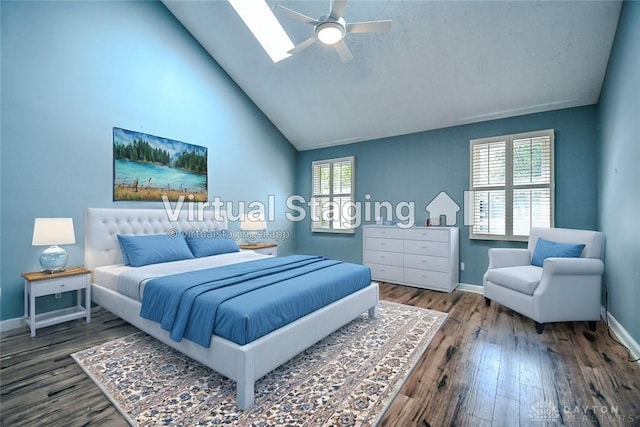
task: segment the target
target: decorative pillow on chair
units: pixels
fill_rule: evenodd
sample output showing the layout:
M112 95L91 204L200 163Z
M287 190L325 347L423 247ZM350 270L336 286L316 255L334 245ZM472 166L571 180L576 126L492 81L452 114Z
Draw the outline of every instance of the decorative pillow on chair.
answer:
M188 237L186 241L191 251L196 258L216 255L234 252L238 252L239 248L236 241L228 237L223 237L204 236L200 237Z
M175 237L171 237L167 234L147 235L117 235L118 239L126 266L127 265L138 267L146 265L194 258L182 234L178 232Z
M585 246L584 244L565 243L549 241L538 237L531 262L532 265L542 267L545 259L552 257L580 257L581 254Z

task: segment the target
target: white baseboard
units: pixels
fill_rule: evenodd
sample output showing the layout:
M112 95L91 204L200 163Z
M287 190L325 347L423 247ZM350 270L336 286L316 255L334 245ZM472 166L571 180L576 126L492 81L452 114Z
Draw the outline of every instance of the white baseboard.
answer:
M21 327L26 327L24 321L24 317L17 317L19 318L15 318L4 320L5 321L0 321L0 333L20 328Z
M483 286L463 283L458 283L456 289L461 291L475 293L479 294L484 295Z
M27 328L24 320L24 316L16 318L8 319L0 322L0 334L6 332L24 327ZM90 309L92 313L102 308L99 306L95 306Z
M607 312L603 305L601 308L601 315L604 319L608 319L609 326L612 331L617 339L625 346L630 350L631 356L633 360L640 358L640 346L620 323L615 318L611 313ZM636 362L640 364L640 361Z

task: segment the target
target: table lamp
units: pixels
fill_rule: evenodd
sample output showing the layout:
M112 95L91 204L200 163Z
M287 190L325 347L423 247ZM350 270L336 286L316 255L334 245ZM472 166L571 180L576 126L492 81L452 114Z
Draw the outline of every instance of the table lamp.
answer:
M50 246L43 251L39 258L40 264L44 272L51 273L63 271L67 263L68 259L66 251L57 245L75 244L75 238L72 218L35 218L32 242L32 246Z
M243 232L247 232L247 236L246 243L257 243L259 232L266 229L266 221L262 218L251 218L247 216L241 222L240 227Z

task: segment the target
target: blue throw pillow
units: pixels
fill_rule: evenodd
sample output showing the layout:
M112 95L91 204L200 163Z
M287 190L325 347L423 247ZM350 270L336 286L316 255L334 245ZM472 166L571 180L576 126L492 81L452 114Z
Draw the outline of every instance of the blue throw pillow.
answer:
M552 257L579 257L581 254L585 246L584 244L564 243L550 241L540 238L538 238L534 251L531 264L542 267L545 259Z
M239 248L237 244L233 239L226 237L209 236L203 235L204 236L191 237L187 237L186 241L191 251L196 258L216 255L234 252L238 252Z
M125 265L136 267L153 264L194 258L182 234L178 232L175 237L169 236L168 234L146 235L117 235L125 263Z

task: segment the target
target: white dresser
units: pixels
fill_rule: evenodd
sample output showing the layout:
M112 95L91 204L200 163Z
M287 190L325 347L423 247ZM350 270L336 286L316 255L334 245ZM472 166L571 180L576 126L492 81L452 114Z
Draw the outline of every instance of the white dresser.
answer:
M451 292L458 285L459 248L458 250L459 230L455 227L415 227L407 229L403 229L396 226L387 226L369 225L364 227L363 248L363 263L371 268L372 279L447 292Z

